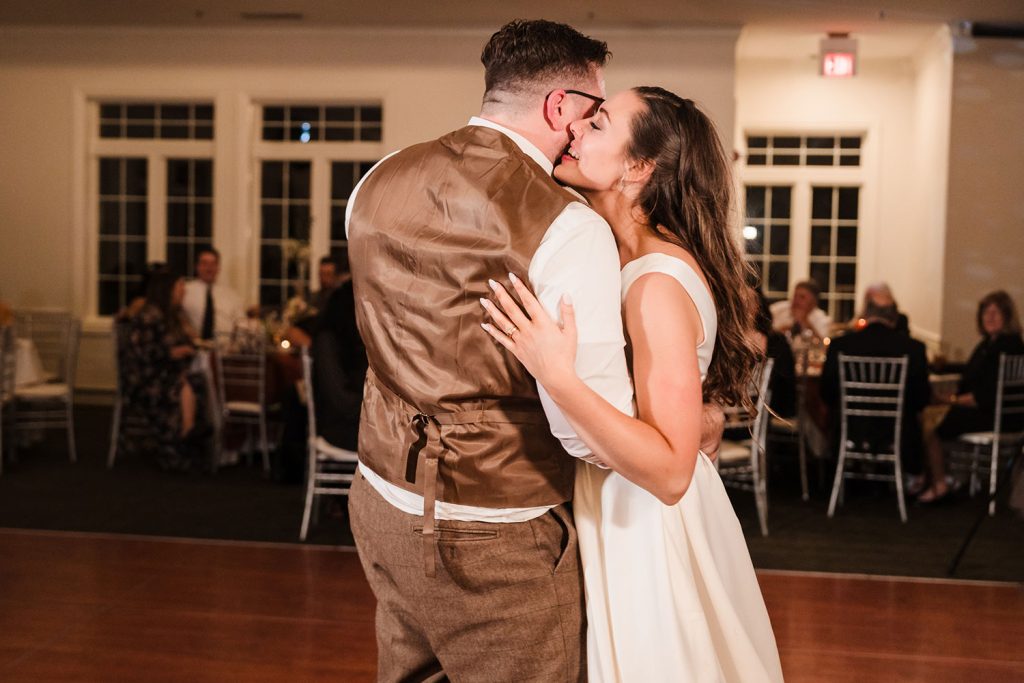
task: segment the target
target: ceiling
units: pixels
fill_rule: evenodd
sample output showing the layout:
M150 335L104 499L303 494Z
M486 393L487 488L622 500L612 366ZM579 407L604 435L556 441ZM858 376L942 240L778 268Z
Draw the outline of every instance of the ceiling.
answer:
M178 27L285 26L303 27L374 26L436 28L494 28L513 18L543 18L570 23L578 27L734 27L752 23L796 23L815 30L869 31L888 22L957 22L961 20L1024 23L1024 3L1020 0L803 0L554 0L389 0L373 2L362 0L87 0L0 0L0 25L45 26L145 26Z

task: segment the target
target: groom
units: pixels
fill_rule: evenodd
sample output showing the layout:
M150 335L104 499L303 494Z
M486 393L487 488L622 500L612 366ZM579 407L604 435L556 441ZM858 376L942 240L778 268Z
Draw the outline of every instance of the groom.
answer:
M570 294L579 320L577 370L582 379L621 410L632 415L632 391L624 355L618 254L609 226L577 197L551 180L552 167L568 145L568 124L593 114L605 96L602 69L609 56L608 46L565 25L542 21L514 21L496 32L482 51L486 87L480 114L459 130L386 157L359 183L348 204L348 234L358 321L370 362L359 433L360 469L350 495L352 529L369 583L377 597L378 680L576 681L585 679L583 598L575 528L567 504L572 494L576 458L592 455L550 399L513 357L492 342L479 325L483 318L479 298L489 296L488 278L524 273L541 302L553 313L562 294Z

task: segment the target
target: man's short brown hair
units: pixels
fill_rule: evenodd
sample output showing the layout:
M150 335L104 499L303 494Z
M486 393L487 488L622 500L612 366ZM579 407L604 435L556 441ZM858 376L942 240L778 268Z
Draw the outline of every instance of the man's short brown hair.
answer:
M515 93L532 91L535 85L564 80L564 85L554 87L573 87L589 77L595 67L603 67L610 55L607 44L584 35L568 25L544 20L516 20L507 24L492 35L481 54L481 61L485 68L485 102L489 92L500 91Z

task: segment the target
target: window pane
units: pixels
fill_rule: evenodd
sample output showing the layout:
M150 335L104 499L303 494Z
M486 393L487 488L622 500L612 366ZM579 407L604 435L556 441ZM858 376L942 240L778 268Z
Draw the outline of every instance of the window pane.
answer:
M288 219L288 237L304 241L309 239L310 235L310 213L309 206L305 204L292 204L289 206Z
M859 166L860 160L860 156L852 156L846 155L840 157L840 166Z
M208 239L212 238L212 205L204 202L198 202L193 205L194 216L193 233L196 238L204 238Z
M118 312L122 306L121 287L121 283L117 281L111 282L101 282L98 287L99 291L99 315L112 315Z
M147 215L146 210L147 206L145 201L130 201L125 203L125 220L124 231L126 235L145 236L147 229Z
M126 108L126 117L129 119L138 119L151 120L155 118L156 114L156 106L149 104L128 104Z
M284 122L284 108L277 106L269 106L263 108L263 117L264 121Z
M100 213L99 230L101 235L116 235L120 233L120 201L100 201Z
M260 274L262 279L281 279L283 275L283 255L280 245L264 244L261 247Z
M122 136L122 128L121 124L102 124L100 127L100 136L103 138L118 138Z
M189 139L189 129L187 125L169 124L165 123L161 125L160 132L160 137L164 139Z
M854 314L854 301L851 299L844 299L837 301L834 307L833 318L835 320L844 321L852 319Z
M772 162L774 165L787 166L795 166L800 164L800 157L797 155L781 155L775 152Z
M747 164L751 166L761 166L766 165L767 161L767 157L761 153L757 155L748 155L747 160Z
M189 234L189 205L185 202L177 202L169 201L167 205L167 234L171 237L187 237Z
M855 286L856 272L856 268L855 264L844 263L836 264L836 292L853 293Z
M120 242L103 240L99 244L99 275L119 275L121 271L121 265Z
M282 220L283 206L279 204L264 204L261 209L262 213L262 218L261 237L264 239L279 239L283 237L282 224Z
M832 153L826 156L820 155L811 155L809 154L806 160L808 166L830 166L834 165L834 159Z
M763 226L756 224L748 224L744 229L744 238L746 246L746 253L754 255L759 255L763 253L764 249L764 230Z
M360 117L363 122L382 122L382 108L379 106L363 106L360 111Z
M776 148L800 148L800 138L792 136L781 136L773 138L773 146Z
M355 130L351 127L328 127L325 132L326 132L325 139L328 141L353 141L355 138Z
M331 215L330 238L332 242L345 240L346 238L344 221L346 209L344 206L338 206L336 205L331 207Z
M326 107L326 120L336 122L355 122L355 107L351 106L342 106L340 107Z
M381 127L374 125L363 125L361 129L360 139L366 141L381 141L382 137Z
M789 268L788 263L782 262L770 262L768 270L768 289L772 291L781 292L788 292Z
M854 220L858 218L858 206L859 188L853 187L839 188L838 192L839 196L838 219Z
M761 186L748 186L746 189L746 216L749 218L763 218L765 215L765 206L766 188Z
M195 139L204 139L208 140L213 139L213 127L206 125L195 125L194 134Z
M165 104L160 106L160 118L164 120L187 120L189 117L189 106L184 104Z
M771 189L771 214L772 218L777 218L788 219L790 216L791 204L790 206L791 188L786 186L773 186Z
M812 190L812 219L830 219L832 216L832 187L814 187Z
M119 195L121 192L121 160L116 158L100 158L100 195Z
M289 162L288 167L288 195L289 199L308 199L310 196L310 169L311 167L309 162Z
M130 158L125 160L124 170L125 174L124 182L125 194L141 197L147 196L147 159Z
M749 136L747 139L747 145L748 149L763 149L767 147L767 136Z
M788 225L780 224L773 224L770 229L770 239L769 250L772 255L781 256L788 256L790 252L790 229Z
M285 137L285 129L279 125L265 125L263 128L263 139L269 141L283 141Z
M260 285L260 303L265 306L280 306L282 302L282 297L280 287L279 285Z
M167 163L167 194L171 197L186 197L190 194L189 189L190 172L188 160L181 160L169 159Z
M810 278L817 283L822 292L830 292L829 264L825 263L812 263L810 266Z
M838 229L836 255L842 257L855 257L857 253L857 227L841 226Z
M861 146L861 139L858 135L857 137L840 137L840 147L843 149L859 149Z
M271 161L265 161L262 163L261 184L261 197L265 199L273 198L276 199L283 198L283 170L284 166L283 162Z
M167 243L166 259L167 265L172 272L185 274L189 272L192 259L190 258L189 249L189 245L184 243Z
M106 119L117 119L123 117L123 105L111 103L100 104L100 117Z
M208 121L213 121L214 109L212 105L195 105L195 117L197 120Z
M811 231L811 245L810 254L813 256L829 256L831 252L831 230L829 226L812 226Z
M155 138L155 127L151 124L142 125L140 124L128 124L126 127L126 137L136 139L150 139Z
M814 149L827 149L831 150L835 145L835 137L807 137L807 147Z
M333 162L331 166L331 198L337 200L348 199L352 192L355 182L355 164L351 162Z

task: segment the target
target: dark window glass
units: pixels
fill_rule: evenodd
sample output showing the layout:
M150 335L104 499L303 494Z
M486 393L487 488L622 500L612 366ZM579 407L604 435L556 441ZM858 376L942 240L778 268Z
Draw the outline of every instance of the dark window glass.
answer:
M147 194L147 160L143 158L130 158L125 160L124 173L125 171L125 194L133 196L145 197Z
M166 261L171 271L177 273L188 273L190 266L190 251L188 243L167 243Z
M284 122L284 107L276 106L268 106L263 108L263 117L264 121Z
M282 220L283 206L280 204L264 204L261 209L262 213L262 218L261 237L264 239L279 239L283 237Z
M331 198L335 200L347 200L354 189L356 164L352 162L333 162L331 166Z
M184 202L169 201L167 205L167 233L169 237L187 237L189 234L189 204Z
M265 125L263 128L263 139L269 141L284 141L285 129L279 125Z
M834 165L834 157L830 154L826 156L808 154L806 160L807 166L830 166Z
M767 159L766 155L762 154L752 154L747 156L747 164L751 166L761 166L766 165Z
M124 232L127 235L144 236L147 234L147 223L146 202L142 201L130 201L125 203L125 219Z
M790 217L791 206L790 202L791 194L791 188L786 186L772 186L771 217L787 219Z
M318 107L300 106L290 108L289 118L292 123L305 121L315 124L319 122L320 114Z
M843 257L855 257L857 252L857 227L841 226L837 228L838 232L837 239L837 248L836 255Z
M768 278L768 286L769 290L779 292L785 292L788 290L789 272L789 267L788 263L774 261L769 263Z
M351 122L355 121L355 107L349 106L342 106L338 107L326 107L326 120L330 122Z
M189 106L182 104L165 104L160 106L160 118L166 120L187 120L189 117Z
M860 149L861 145L861 137L840 137L840 147L843 149Z
M310 196L310 174L311 166L309 162L289 162L288 167L288 199L308 199Z
M792 149L800 147L800 137L780 136L773 138L773 146L776 148Z
M283 198L283 175L284 163L277 161L265 161L262 163L261 184L261 197L265 199L276 199Z
M325 137L326 141L353 141L355 138L355 130L350 127L328 127L325 131Z
M770 254L777 256L788 256L790 251L790 229L788 225L780 224L772 224L770 231L770 239L769 250Z
M850 293L854 292L856 275L856 265L848 263L840 263L836 265L836 291L843 293Z
M121 245L119 241L110 241L102 240L99 244L99 273L102 275L119 275L121 270Z
M116 158L100 158L100 195L119 195L121 192L121 160Z
M839 188L838 195L839 193L838 219L855 220L858 216L858 206L859 188L853 187Z
M110 119L114 119L121 118L123 114L123 105L119 104L107 103L100 105L100 114L101 118Z
M170 159L167 163L167 192L169 197L184 197L189 196L190 192L189 182L190 178L189 160L180 160Z
M120 234L120 201L100 201L100 217L99 226L100 234L105 235L115 235Z
M203 202L193 204L194 218L194 228L193 232L194 236L208 239L212 237L212 204Z
M827 256L831 254L831 228L828 226L812 226L811 231L811 241L810 254L813 256Z
M304 241L309 239L310 235L310 211L309 206L304 204L290 204L288 211L288 237Z
M125 250L124 273L137 274L144 271L146 263L146 242L143 240L130 240L125 243Z
M261 247L260 273L262 279L281 279L283 275L283 268L282 270L283 258L282 250L279 245L269 244L263 244Z
M776 152L773 156L773 164L781 166L795 166L800 164L800 157L797 155L781 155Z
M810 263L810 277L818 285L822 292L830 291L829 263Z
M745 226L744 233L748 232L749 228L755 228L756 234L752 237L744 236L746 244L746 253L753 255L759 255L764 253L764 227L761 225L749 225Z
M213 139L213 127L208 125L196 125L194 129L194 135L195 139Z
M103 138L118 138L122 136L122 125L118 123L116 124L101 124L100 129L100 136Z
M765 187L759 186L748 186L746 189L746 216L750 218L761 218L765 217L765 205L766 191Z
M747 138L747 145L748 149L755 148L763 149L767 147L767 136L751 136Z
M99 282L99 311L100 315L112 315L118 312L122 306L122 287L120 282L113 281Z
M367 106L360 109L360 117L363 122L382 122L382 108L379 106Z
M840 166L859 166L860 162L860 157L858 155L851 156L847 155L840 157Z
M367 173L375 166L376 162L370 161L363 161L359 163L359 177L360 179Z
M153 120L156 116L156 106L149 104L128 104L126 108L126 118L132 119Z
M150 139L155 138L155 126L151 124L133 124L129 123L126 127L126 137L134 139Z
M361 129L360 135L360 139L366 141L380 141L382 138L381 126L367 125L364 124Z
M214 109L212 105L195 105L195 117L197 120L212 121L214 114Z
M836 303L833 319L843 321L853 319L854 303L851 299L844 299L837 302Z
M812 219L831 219L832 215L832 196L833 192L831 187L812 187Z
M189 139L189 129L187 125L170 124L165 123L161 125L160 132L160 137L164 139Z
M199 197L212 197L212 168L213 164L212 160L196 160L193 162L195 171L194 188L194 196Z
M260 301L262 305L274 307L282 304L281 288L277 285L260 285Z
M832 149L835 145L835 138L831 137L807 137L807 147L814 149Z

